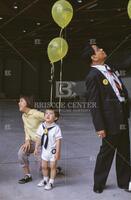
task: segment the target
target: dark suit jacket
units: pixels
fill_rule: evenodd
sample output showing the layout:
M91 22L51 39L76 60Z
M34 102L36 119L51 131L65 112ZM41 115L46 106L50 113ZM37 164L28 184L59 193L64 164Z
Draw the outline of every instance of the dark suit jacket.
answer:
M91 108L90 110L92 115L93 121L96 131L105 130L109 134L115 134L119 133L122 125L128 121L129 115L129 106L128 93L125 87L122 82L121 82L123 87L126 100L124 104L119 101L112 87L109 82L103 74L97 69L93 67L91 67L89 72L86 78L87 98L88 102L94 102L96 106ZM119 77L120 82L121 81L120 79Z

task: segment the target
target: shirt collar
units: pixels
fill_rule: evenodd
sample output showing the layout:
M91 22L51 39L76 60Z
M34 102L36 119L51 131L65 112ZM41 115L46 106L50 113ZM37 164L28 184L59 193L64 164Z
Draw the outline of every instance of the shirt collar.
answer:
M107 72L107 70L106 67L110 69L107 65L93 65L91 67L97 68L99 70L104 72ZM105 67L106 66L106 67Z
M24 116L32 115L36 110L34 109L30 109L27 113L23 113Z
M57 124L54 122L52 124L48 125L47 126L46 122L42 123L44 124L44 127L49 128L53 127Z

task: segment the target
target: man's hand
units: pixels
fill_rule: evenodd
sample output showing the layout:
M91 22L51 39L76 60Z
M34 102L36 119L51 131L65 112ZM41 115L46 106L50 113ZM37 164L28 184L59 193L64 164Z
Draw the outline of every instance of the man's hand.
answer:
M102 130L97 132L98 137L103 138L107 137L106 136L106 134L105 130Z
M21 148L24 152L28 152L30 149L31 143L30 145L30 140L26 140L25 142L21 147Z

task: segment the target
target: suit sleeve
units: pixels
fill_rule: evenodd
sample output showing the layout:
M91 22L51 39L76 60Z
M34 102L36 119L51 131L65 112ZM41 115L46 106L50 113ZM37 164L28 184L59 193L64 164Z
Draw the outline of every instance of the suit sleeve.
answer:
M87 96L86 94L88 102L92 103L91 104L91 105L95 105L91 107L90 110L92 117L93 123L96 131L98 131L105 130L104 121L104 119L102 109L102 105L101 96L99 88L99 85L97 79L94 78L96 77L87 77L86 82Z
M125 112L127 116L127 118L130 118L130 105L129 98L128 91L123 83L123 82L119 76L119 80L121 81L123 89L124 89L125 99Z

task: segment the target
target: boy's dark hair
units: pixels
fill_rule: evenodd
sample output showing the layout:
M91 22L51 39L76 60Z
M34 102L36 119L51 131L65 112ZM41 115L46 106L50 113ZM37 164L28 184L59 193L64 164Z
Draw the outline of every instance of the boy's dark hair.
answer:
M54 121L57 121L59 119L60 115L59 111L58 110L58 109L52 107L46 108L45 112L47 110L50 110L54 112L55 116L55 117L58 119Z
M95 54L95 52L93 48L92 49L92 44L88 43L83 50L82 55L82 57L83 61L89 65L93 62L92 61L91 56Z
M33 109L34 107L34 96L32 95L20 95L20 98L22 98L26 101L27 105L27 107Z

